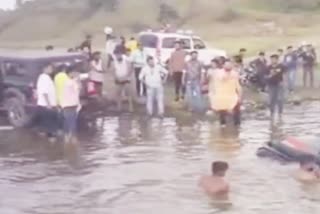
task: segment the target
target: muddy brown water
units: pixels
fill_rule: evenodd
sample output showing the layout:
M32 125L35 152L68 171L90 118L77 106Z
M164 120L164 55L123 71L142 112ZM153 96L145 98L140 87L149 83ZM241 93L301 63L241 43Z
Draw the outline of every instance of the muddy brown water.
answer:
M287 213L294 214L309 213L307 214L320 213L320 186L305 186L297 182L291 177L296 165L282 165L277 162L259 159L255 155L256 149L271 138L279 138L286 134L304 137L320 135L320 112L319 103L314 102L287 109L284 122L272 127L267 119L262 115L245 120L240 130L229 128L223 131L209 121L200 121L189 119L166 118L162 120L156 119L148 120L144 118L125 115L119 117L109 116L97 119L93 128L81 131L79 146L65 148L61 145L53 145L30 131L0 131L1 140L0 145L0 214L161 214L207 214L216 213L239 214L270 214ZM210 161L220 159L227 160L231 167L227 177L231 184L231 194L229 203L216 203L204 195L197 186L199 176L208 172Z

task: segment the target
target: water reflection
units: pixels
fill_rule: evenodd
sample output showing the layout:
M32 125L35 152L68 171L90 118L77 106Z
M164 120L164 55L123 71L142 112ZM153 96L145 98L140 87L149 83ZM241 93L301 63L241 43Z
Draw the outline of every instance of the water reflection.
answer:
M34 133L29 131L9 132L1 132L0 153L0 191L6 193L6 197L1 197L0 204L1 213L9 214L40 213L90 213L94 214L107 213L154 213L182 213L186 214L203 213L207 214L212 213L282 213L299 214L303 212L314 213L320 209L320 200L319 187L304 186L297 183L290 175L296 166L283 166L276 162L258 159L255 155L255 150L267 141L281 139L286 135L315 136L320 127L318 103L311 103L301 107L293 108L287 111L283 122L271 126L269 121L262 117L245 120L240 129L229 127L221 130L216 123L211 121L201 121L194 118L178 118L150 119L126 114L119 117L110 116L99 118L90 126L81 130L78 144L65 146L61 142L50 144ZM226 203L217 203L206 197L196 186L200 175L209 173L211 160L223 159L229 162L231 169L227 177L231 184L231 200Z

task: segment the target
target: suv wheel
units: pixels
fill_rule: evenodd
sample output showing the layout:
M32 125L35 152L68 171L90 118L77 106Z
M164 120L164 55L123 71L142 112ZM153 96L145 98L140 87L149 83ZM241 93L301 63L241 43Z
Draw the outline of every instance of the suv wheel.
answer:
M29 123L31 119L29 115L27 114L23 101L17 98L10 98L6 100L5 105L7 111L8 119L11 125L12 125L15 127L25 127Z

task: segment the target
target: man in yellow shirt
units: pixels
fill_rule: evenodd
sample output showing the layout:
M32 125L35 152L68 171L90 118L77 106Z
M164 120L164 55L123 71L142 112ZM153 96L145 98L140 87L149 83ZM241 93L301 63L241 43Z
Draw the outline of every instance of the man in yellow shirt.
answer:
M66 68L65 66L61 66L59 69L59 72L55 75L54 79L54 83L56 91L57 101L58 106L61 106L61 102L63 90L67 81L70 79L68 75L66 73Z
M126 47L129 51L131 53L138 49L138 41L133 37L126 43Z

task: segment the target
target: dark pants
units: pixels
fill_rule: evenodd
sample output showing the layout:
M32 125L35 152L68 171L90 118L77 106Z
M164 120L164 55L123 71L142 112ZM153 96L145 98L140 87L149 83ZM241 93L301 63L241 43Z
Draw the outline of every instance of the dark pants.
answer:
M176 100L179 100L180 96L180 92L181 94L181 96L184 97L184 91L185 91L183 86L182 83L183 72L181 71L175 71L173 74L173 79L175 87L175 92Z
M232 113L234 125L239 126L241 123L241 117L240 104L238 104L234 109ZM228 112L226 111L219 111L219 117L220 125L226 125L226 118L228 114Z
M35 118L35 122L38 127L39 125L40 131L46 132L49 137L54 136L59 129L59 128L61 124L59 118L59 114L57 110L55 109L50 109L45 107L39 106L38 105Z
M142 82L140 81L139 76L142 69L143 68L136 68L133 70L135 70L136 86L137 95L139 96L141 95L146 96L146 85Z
M75 135L77 130L77 123L78 115L77 108L76 106L74 107L69 107L63 108L63 116L64 120L63 121L64 133L66 134Z
M305 88L307 85L307 80L309 76L310 86L311 87L315 86L314 85L314 67L312 66L304 66L303 69L303 83Z

